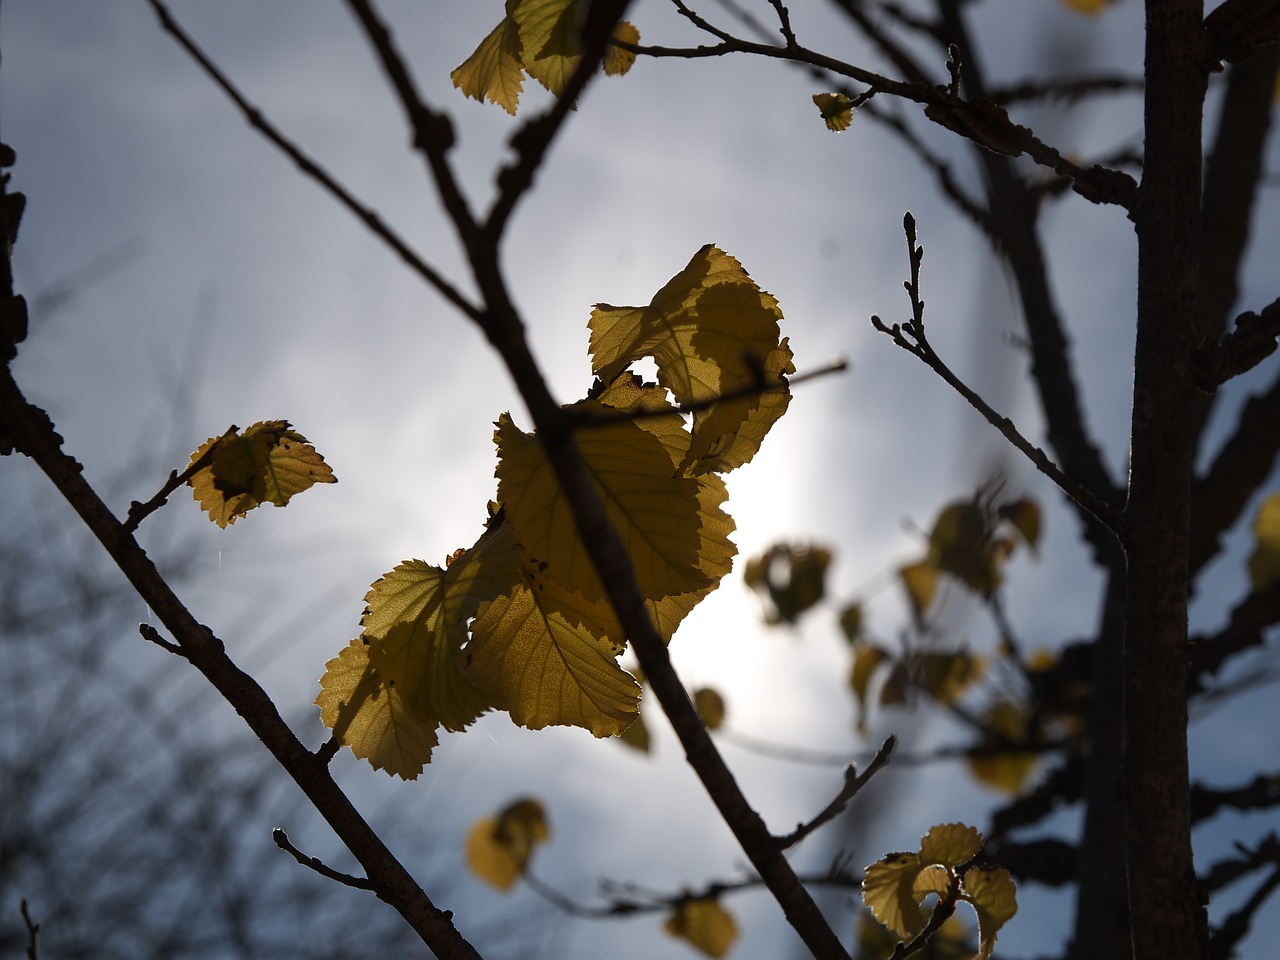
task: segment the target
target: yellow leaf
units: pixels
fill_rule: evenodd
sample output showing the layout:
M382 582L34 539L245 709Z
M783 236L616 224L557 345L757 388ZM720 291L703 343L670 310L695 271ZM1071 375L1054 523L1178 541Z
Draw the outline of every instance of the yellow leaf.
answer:
M999 929L1017 913L1016 886L1009 872L1002 867L990 866L973 866L963 874L962 885L963 897L973 905L978 917L980 950L975 960L988 960L992 953Z
M867 868L862 885L863 904L871 910L877 921L903 939L910 939L923 928L925 920L913 891L915 881L922 868L917 854L901 852L889 854Z
M536 800L525 798L511 804L495 817L484 817L476 822L469 833L465 845L468 867L476 876L502 891L509 890L518 878L525 873L535 849L549 838L550 833L543 806Z
M976 592L988 597L1000 584L999 563L1003 558L993 547L987 512L980 503L973 501L962 501L947 506L938 517L930 537L929 558L940 572L952 574Z
M388 686L395 687L419 719L437 721L450 730L460 731L493 705L491 699L464 672L463 646L468 640L467 625L481 603L509 591L519 580L520 554L500 509L491 518L485 532L470 550L460 551L444 570L418 560L406 561L374 583L365 600L367 605L362 622L371 660Z
M683 900L665 923L665 929L671 935L685 940L705 955L715 958L725 957L738 936L738 928L732 916L722 908L714 897Z
M630 51L611 45L607 51L603 63L604 73L609 76L619 76L627 73L635 62L636 54ZM638 44L640 37L638 29L628 21L620 21L616 27L613 34L614 39L623 43Z
M941 703L949 705L955 703L969 687L984 674L985 664L982 658L962 651L954 653L922 653L911 656L910 665L916 684L922 687Z
M708 730L717 730L722 726L726 715L726 706L722 696L715 690L711 688L701 688L694 692L693 699L696 708Z
M1270 494L1260 507L1254 523L1255 548L1249 560L1249 571L1254 591L1263 591L1280 582L1280 493Z
M1025 708L1011 701L1001 700L992 705L983 718L983 725L990 728L994 734L988 750L969 754L966 758L970 770L979 781L999 791L1011 794L1019 793L1039 762L1036 752L998 748L1002 741L1024 742L1028 736L1028 717Z
M712 586L699 564L700 531L699 486L695 479L673 474L665 445L633 421L623 420L581 431L577 441L609 516L630 554L641 590L647 599L656 600ZM556 479L539 439L517 429L505 413L497 425L499 497L504 503L517 539L530 559L547 565L552 576L590 601L604 599L603 588L572 522L568 500ZM595 401L585 401L583 406L606 410Z
M1062 0L1066 5L1078 12L1093 15L1099 14L1104 11L1114 0Z
M862 635L863 617L862 605L859 601L847 605L841 613L839 620L839 625L843 634L850 644L856 644Z
M537 593L522 583L510 593L482 605L472 625L472 639L467 649L467 674L509 712L514 722L535 730L550 725L580 725L598 737L617 736L636 718L640 688L632 676L616 664L614 647L584 628L569 623L560 613L542 610Z
M786 373L792 369L790 351L780 339L778 323L782 316L776 300L757 286L735 258L708 244L643 307L618 307L598 303L589 320L594 373L610 383L632 362L650 356L658 366L658 380L681 405L711 404L693 413L692 442L684 465L695 472L728 470L749 461L759 446L760 438L786 407ZM717 400L740 390L746 393L735 399ZM738 442L733 436L747 426L747 436Z
M375 669L369 664L368 648L358 639L352 641L337 657L328 661L315 702L321 709L321 720L357 757L368 760L373 767L409 780L416 778L430 758L431 753L438 740L434 722L420 721L407 707L396 690L385 686Z
M471 56L451 73L451 81L464 95L482 101L486 99L499 105L513 116L516 112L524 76L521 58L521 45L516 21L505 16L503 21L484 39Z
M1024 498L1013 502L1002 504L997 511L998 515L1009 522L1018 532L1033 551L1037 549L1042 527L1042 517L1041 510L1037 502L1028 498Z
M854 657L850 677L850 685L855 695L856 726L859 732L865 732L865 721L867 710L870 705L867 701L868 686L873 673L879 665L889 659L889 654L879 646L860 640L854 640Z
M208 455L208 463L188 479L194 497L215 523L224 528L260 504L269 502L282 507L295 495L318 483L336 483L333 472L314 448L285 421L258 422L239 434L234 427L221 437L210 438L192 454L189 467Z
M846 95L837 93L819 93L812 96L813 101L820 111L822 117L828 129L834 132L846 130L851 124L853 116L852 109L852 103Z
M920 861L926 864L940 864L950 867L955 867L976 855L981 848L983 840L981 833L973 827L958 823L934 825L922 839Z
M642 713L619 735L619 740L625 745L640 752L648 754L651 750L651 741L650 734L644 721Z
M825 595L825 575L832 558L830 550L823 546L803 543L791 544L780 543L772 546L760 557L749 562L745 578L748 585L760 592L766 593L772 606L766 616L770 624L784 623L795 624L801 614L818 603Z
M932 562L926 559L900 568L899 576L907 592L914 617L920 622L931 605L936 594L938 579L938 570Z
M579 38L584 5L578 0L519 0L508 4L508 14L517 24L522 51L523 65L528 74L557 96L561 95L581 58Z

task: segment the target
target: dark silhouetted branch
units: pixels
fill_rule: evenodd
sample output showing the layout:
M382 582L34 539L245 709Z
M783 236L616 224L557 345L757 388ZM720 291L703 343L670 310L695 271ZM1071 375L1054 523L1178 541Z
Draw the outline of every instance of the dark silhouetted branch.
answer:
M1266 641L1264 630L1280 621L1280 584L1263 591L1251 593L1233 608L1226 626L1213 635L1198 635L1191 638L1191 668L1189 692L1193 694L1207 689L1206 679L1214 675L1228 659L1249 650L1262 647Z
M20 911L27 937L26 950L27 960L39 960L39 938L40 924L34 922L30 914L26 899L22 899L20 903Z
M924 303L920 298L919 268L924 250L916 244L914 219L909 213L903 218L910 254L911 278L905 285L912 303L913 319L902 325L887 326L877 315L870 318L874 327L892 338L895 343L923 361L959 393L990 423L994 426L1046 476L1056 484L1074 502L1114 533L1119 531L1119 519L1112 507L1079 482L1066 474L1041 450L1026 440L1011 421L995 412L978 394L961 381L939 357L928 342L923 323Z
M367 879L355 877L342 873L331 868L318 859L304 854L293 845L284 830L277 828L272 831L272 837L277 846L288 853L300 864L326 878L350 887L363 890L376 891L376 886Z
M834 799L816 816L808 822L800 825L791 833L777 840L780 849L786 850L798 844L808 836L839 815L854 797L889 760L896 745L896 737L890 736L884 742L871 761L860 774L853 765L846 769L844 786Z
M319 184L332 196L365 224L370 231L390 247L410 268L458 309L473 320L479 317L479 310L380 219L378 214L355 197L351 192L269 122L259 109L249 102L176 21L161 0L148 0L157 15L162 26L187 52L237 107L251 126L258 131L293 161L304 174Z

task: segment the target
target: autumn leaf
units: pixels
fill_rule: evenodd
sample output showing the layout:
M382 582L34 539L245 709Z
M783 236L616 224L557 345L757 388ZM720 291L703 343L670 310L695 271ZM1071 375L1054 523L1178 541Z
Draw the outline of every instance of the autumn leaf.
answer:
M816 605L825 596L825 577L832 558L831 550L823 546L808 544L774 544L764 554L749 561L744 574L744 580L748 586L767 596L772 607L765 617L770 624L784 623L794 625L802 613Z
M692 414L692 441L683 465L692 472L728 471L751 460L772 423L785 411L789 398L785 374L793 371L790 349L780 338L778 323L782 316L776 300L757 286L735 258L708 244L643 307L619 307L598 303L590 318L593 371L606 382L612 382L630 363L650 356L657 365L659 382L683 406L709 404Z
M534 730L550 725L571 725L583 727L599 738L618 735L638 716L639 684L615 662L616 649L584 628L569 623L559 612L542 610L537 594L522 583L510 592L483 605L472 624L472 638L467 650L467 674L509 712L514 722Z
M471 55L451 73L451 80L466 96L496 103L512 115L516 114L525 72L558 97L562 94L582 58L580 35L585 6L582 0L507 0L505 18L485 38ZM635 54L611 46L606 53L603 66L607 75L615 76L626 73L635 61ZM638 44L640 34L631 23L622 20L615 29L614 38L625 43Z
M1037 502L1028 498L1024 498L1000 505L997 509L998 516L1011 524L1034 553L1037 548L1041 532L1042 522L1041 510Z
M914 892L914 884L922 868L918 854L900 852L888 854L866 869L862 886L863 904L871 910L877 921L901 938L910 939L923 928L925 921Z
M717 730L722 726L726 715L726 705L722 696L715 690L711 688L700 688L693 693L694 705L708 730Z
M963 651L952 653L919 653L912 656L909 663L915 682L941 703L948 705L954 704L971 685L981 678L985 670L985 664L982 658Z
M898 572L908 597L915 620L920 623L933 602L938 587L938 569L932 561L927 559L902 566Z
M1035 752L1003 747L1006 742L1018 743L1026 741L1030 734L1028 724L1030 719L1025 707L1010 700L998 700L982 716L982 726L992 731L988 743L980 750L971 753L965 758L970 771L980 782L1001 792L1015 795L1021 792L1027 780L1038 765L1039 757Z
M414 715L395 688L387 687L369 662L368 647L356 638L335 658L328 661L315 702L321 709L321 720L357 757L368 760L373 767L405 779L416 779L438 742L435 721L424 722Z
M517 23L507 16L481 43L471 55L451 73L451 81L466 96L482 101L486 99L499 105L510 114L515 115L523 84L524 74L521 57L522 50Z
M475 823L468 834L465 846L467 864L473 874L501 891L510 890L527 869L535 849L549 839L550 831L544 808L536 799L524 798L509 805L496 816L482 818Z
M974 857L981 848L983 842L981 833L973 827L959 823L939 824L931 828L922 839L919 857L923 864L940 864L953 868Z
M1016 886L1008 870L995 866L973 866L964 872L962 880L962 899L967 900L974 907L978 920L980 950L975 960L988 960L992 953L999 929L1017 913Z
M643 596L655 600L708 587L711 582L699 565L700 528L699 489L696 479L673 474L667 450L658 439L630 420L617 420L582 432L577 441L607 512L630 555ZM519 542L530 558L547 564L556 580L592 601L604 598L603 588L572 522L570 506L537 437L518 430L506 414L497 423L499 498L503 501Z
M1101 13L1109 7L1113 0L1062 0L1066 5L1078 12L1090 15L1096 15Z
M853 116L852 103L846 95L837 93L820 93L813 95L812 100L819 109L822 117L828 129L834 132L839 132L848 129L851 124Z
M713 896L684 900L678 905L674 913L666 919L665 928L670 935L685 940L706 956L717 958L726 956L738 936L737 923Z
M634 64L637 55L630 51L611 45L606 52L603 64L604 73L609 76L619 76L628 72ZM640 36L637 28L632 24L626 21L620 21L614 31L614 40L620 42L634 45L639 43Z
M337 482L333 472L314 448L285 421L257 422L240 434L234 426L225 435L207 440L191 456L188 469L204 460L206 464L190 476L188 481L196 499L214 522L224 529L263 502L285 507L291 498L315 484Z
M1255 546L1248 562L1251 583L1255 591L1261 592L1280 582L1280 492L1269 496L1262 504L1256 516L1253 528L1255 540Z

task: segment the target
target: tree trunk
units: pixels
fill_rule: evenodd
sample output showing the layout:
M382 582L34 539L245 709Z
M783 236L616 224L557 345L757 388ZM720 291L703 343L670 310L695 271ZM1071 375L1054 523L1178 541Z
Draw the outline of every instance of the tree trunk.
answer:
M1133 214L1139 243L1138 307L1129 495L1125 513L1127 600L1124 663L1123 801L1126 813L1127 876L1134 960L1203 960L1207 955L1206 920L1195 882L1190 833L1189 785L1186 726L1188 561L1192 464L1192 380L1201 181L1201 127L1207 68L1202 0L1147 0L1144 174Z

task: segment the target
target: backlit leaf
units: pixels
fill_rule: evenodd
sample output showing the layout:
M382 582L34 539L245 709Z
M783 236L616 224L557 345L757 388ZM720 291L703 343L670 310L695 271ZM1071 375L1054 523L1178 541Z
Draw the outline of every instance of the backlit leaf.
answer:
M510 114L515 115L524 77L521 56L521 46L516 22L508 16L484 39L471 56L451 73L451 81L464 95L482 101L486 99L499 105Z
M629 552L643 596L654 600L710 587L712 582L699 565L700 528L698 483L695 479L673 474L666 446L631 420L623 420L581 431L577 441L610 518ZM499 498L503 501L518 540L530 559L547 564L554 578L591 601L603 599L603 589L572 522L568 500L555 477L539 439L517 429L506 414L497 423ZM596 401L585 401L603 410Z
M843 131L849 128L853 119L852 108L852 103L846 95L837 93L820 93L812 95L813 102L819 109L822 117L828 129L835 132Z
M483 605L472 624L472 639L467 650L469 661L466 673L521 725L535 730L550 725L579 725L601 738L619 734L634 720L638 712L639 684L615 661L615 648L583 627L572 625L559 613L542 610L535 592L523 583L510 592Z
M561 94L581 58L579 39L582 17L586 7L578 0L518 0L508 4L508 12L517 25L522 48L522 61L528 74L557 96Z
M285 507L293 496L318 483L336 483L333 472L314 448L285 421L257 422L240 434L234 427L221 437L210 438L192 454L189 467L208 455L208 463L189 478L194 497L215 523L224 528L263 502Z
M610 46L606 53L603 63L603 68L606 75L611 76L620 76L629 71L636 59L636 53L614 46ZM620 21L614 31L614 39L621 42L631 44L638 44L640 37L638 29L632 24L626 21Z
M972 501L950 504L940 514L930 535L929 558L938 570L955 576L977 593L988 597L1000 585L999 562L1004 558L994 550L987 515L981 504Z
M949 705L955 703L971 685L983 676L985 666L983 658L962 651L953 653L920 653L911 657L910 666L916 683L941 703Z
M700 688L694 692L693 697L694 704L706 727L710 730L718 730L723 724L726 713L726 706L722 696L715 690L711 688Z
M476 876L502 891L510 890L515 882L527 869L534 850L549 838L550 833L543 805L536 800L525 798L511 804L495 817L484 817L475 823L468 835L465 846L468 867Z
M385 686L377 672L370 664L366 645L359 639L352 641L337 657L328 661L315 702L321 709L321 720L345 746L349 746L357 757L368 760L373 767L408 780L416 778L430 758L431 753L438 740L435 721L423 722L407 707L396 690Z
M890 658L888 652L877 645L858 639L854 644L854 657L850 677L850 684L855 696L856 726L860 733L865 731L865 719L870 705L867 701L868 686L873 673L879 665Z
M1254 591L1263 591L1280 582L1280 492L1269 496L1260 507L1254 523L1255 548L1249 560L1249 571Z
M973 866L964 873L962 890L964 896L974 907L978 917L980 950L975 960L988 960L992 953L999 929L1017 913L1016 886L1008 870L995 866Z
M801 614L819 602L825 594L825 577L832 558L831 551L822 545L804 544L774 544L761 556L750 561L745 572L745 583L768 597L771 607L767 614L767 621L772 624L782 623L795 624Z
M855 602L846 606L839 616L839 625L843 634L850 644L855 644L862 635L863 617L862 603Z
M899 576L907 593L915 619L920 622L931 605L936 594L938 581L938 569L929 559L900 567Z
M732 916L720 906L714 897L684 900L665 923L665 929L670 935L687 941L706 956L717 958L726 956L738 936L738 928Z
M1093 15L1099 14L1105 10L1114 0L1062 0L1066 5L1078 12Z
M782 316L776 300L757 286L735 258L708 244L643 307L617 307L598 303L590 319L593 371L608 383L614 380L630 363L648 356L657 364L659 383L670 391L680 405L712 404L693 413L692 441L685 465L699 472L705 469L728 470L752 458L764 433L785 407L786 374L791 368L790 350L780 341L778 322ZM746 438L736 442L731 438L749 424ZM717 402L718 398L744 390L747 395Z
M643 712L619 735L619 741L627 746L640 752L648 754L651 750L651 737L644 720Z
M973 827L960 823L934 825L922 839L919 859L926 864L940 864L950 867L955 867L975 856L981 848L983 840L981 833Z
M1000 505L997 510L998 515L1014 527L1033 551L1037 548L1041 532L1042 520L1041 510L1037 502L1027 498Z
M913 892L914 883L921 869L919 858L915 853L898 852L889 854L867 868L862 885L863 902L881 924L903 939L914 937L924 926L925 919Z
M990 727L994 736L988 749L968 754L966 758L970 771L981 782L999 791L1011 794L1020 794L1027 780L1038 764L1038 755L1033 751L999 748L1002 741L1020 742L1027 740L1029 719L1024 707L1011 701L1001 700L992 705L983 717L984 726Z

